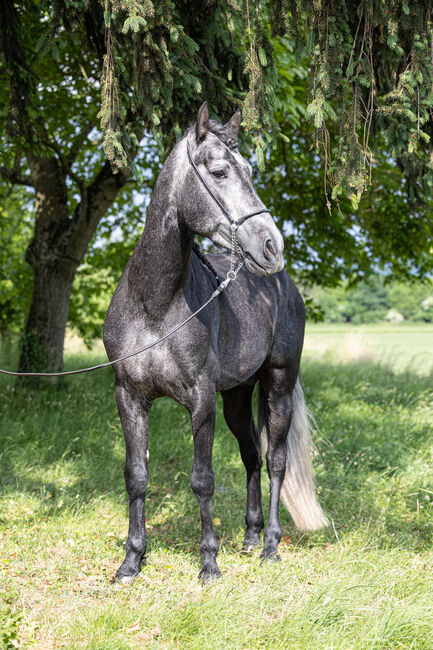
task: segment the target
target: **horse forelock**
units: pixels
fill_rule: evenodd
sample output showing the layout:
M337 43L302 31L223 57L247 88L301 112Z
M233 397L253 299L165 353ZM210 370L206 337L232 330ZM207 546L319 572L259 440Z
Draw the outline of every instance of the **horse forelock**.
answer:
M208 131L214 135L225 145L232 150L236 150L238 147L238 143L232 132L224 125L217 121L213 119L209 119L208 124ZM185 135L188 136L195 128L194 126L190 126ZM205 135L203 139L205 141Z
M231 149L237 149L237 141L234 137L232 132L225 126L218 122L212 119L210 119L208 123L208 130L218 137L221 141L224 144Z

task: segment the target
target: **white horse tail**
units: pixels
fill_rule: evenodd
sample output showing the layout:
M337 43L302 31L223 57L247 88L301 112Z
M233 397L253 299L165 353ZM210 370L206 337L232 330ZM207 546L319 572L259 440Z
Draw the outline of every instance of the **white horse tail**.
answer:
M281 489L280 497L290 514L297 529L305 530L316 530L328 525L328 521L318 501L316 494L316 487L311 457L313 448L311 436L311 425L312 417L305 403L304 395L299 375L292 396L292 417L291 424L287 439L287 456L285 477ZM259 425L262 453L266 455L268 437L269 421L267 400L260 385L259 390Z

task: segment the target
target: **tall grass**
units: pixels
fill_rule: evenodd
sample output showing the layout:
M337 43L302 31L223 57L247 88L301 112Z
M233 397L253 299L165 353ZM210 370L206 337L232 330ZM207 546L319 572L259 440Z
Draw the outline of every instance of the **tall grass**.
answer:
M113 395L113 378L110 370L71 378L55 387L15 390L11 379L1 378L0 481L0 647L131 648L433 648L433 399L432 376L409 370L397 372L379 361L318 356L313 351L304 360L303 375L307 399L318 421L316 469L321 501L333 524L325 531L302 535L293 529L288 514L282 510L283 537L280 564L260 564L258 554L241 555L245 501L245 478L236 442L224 424L219 400L214 456L216 483L213 511L221 548L218 559L224 578L204 588L198 583L200 530L198 507L188 484L192 458L192 438L188 413L169 400L158 400L151 409L150 476L147 506L149 541L148 565L129 588L110 583L124 553L127 528L126 495L123 482L124 443ZM68 369L91 363L101 354L76 351L67 357ZM2 365L13 362L12 352L3 350ZM266 472L263 477L265 503L268 496Z

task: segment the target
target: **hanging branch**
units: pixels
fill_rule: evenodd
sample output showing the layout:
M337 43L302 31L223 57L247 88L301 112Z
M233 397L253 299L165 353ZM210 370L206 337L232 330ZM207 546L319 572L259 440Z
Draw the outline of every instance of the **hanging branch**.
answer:
M416 194L422 199L423 188L426 197L430 195L429 184L433 183L433 175L424 150L430 139L428 125L433 106L433 47L430 0L409 4L408 0L394 0L388 3L373 3L369 0L319 1L292 0L286 3L286 9L291 16L291 28L296 34L298 46L304 43L304 51L311 60L314 76L307 113L319 133L325 125L331 135L332 144L329 150L326 138L316 138L324 157L325 175L332 188L332 199L337 201L340 195L351 199L353 209L357 209L360 198L371 180L371 170L373 162L370 139L373 128L381 131L389 145L393 148L399 164L406 170L414 188L417 180Z
M111 24L111 15L108 19L108 25L106 20L106 53L104 57L101 84L101 109L97 116L101 121L101 127L104 133L103 147L109 161L115 173L127 165L128 158L122 142L120 110L118 83L118 77L114 58L114 54L116 46L116 41L113 35Z

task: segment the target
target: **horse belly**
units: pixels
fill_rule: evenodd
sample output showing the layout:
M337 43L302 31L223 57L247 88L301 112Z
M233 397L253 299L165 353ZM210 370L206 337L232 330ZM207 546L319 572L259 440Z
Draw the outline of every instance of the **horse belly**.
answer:
M219 377L217 383L217 390L227 390L252 378L262 365L268 356L272 346L273 330L271 319L266 317L262 319L253 318L242 320L231 321L230 327L221 327L218 345Z

